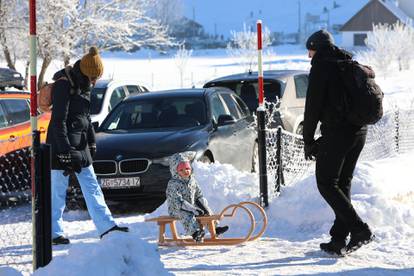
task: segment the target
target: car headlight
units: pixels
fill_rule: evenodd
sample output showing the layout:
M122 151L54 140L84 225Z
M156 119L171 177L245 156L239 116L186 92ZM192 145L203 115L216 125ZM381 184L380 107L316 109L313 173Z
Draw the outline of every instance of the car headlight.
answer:
M157 164L161 164L161 165L169 167L170 163L170 157L172 156L168 156L164 157L155 159L152 160L152 163Z
M12 75L14 76L13 77L19 78L20 76L20 74L16 73Z

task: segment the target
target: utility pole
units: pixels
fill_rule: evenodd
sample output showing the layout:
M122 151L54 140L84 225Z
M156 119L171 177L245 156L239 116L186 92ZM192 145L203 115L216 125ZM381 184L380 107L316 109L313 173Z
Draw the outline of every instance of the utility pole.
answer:
M192 10L192 18L194 22L195 20L195 8L193 5Z
M298 0L298 43L301 43L302 41L302 31L301 14L301 0Z

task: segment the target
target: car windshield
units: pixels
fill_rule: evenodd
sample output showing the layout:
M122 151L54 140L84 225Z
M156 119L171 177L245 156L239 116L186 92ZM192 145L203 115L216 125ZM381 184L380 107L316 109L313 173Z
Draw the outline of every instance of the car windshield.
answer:
M207 120L207 116L206 107L203 98L199 97L164 97L162 98L157 98L137 100L124 102L117 106L102 125L101 130L105 131L122 130L156 129L167 128L182 128L193 127L206 124Z
M106 88L96 88L96 87L92 89L91 94L91 101L90 112L92 115L99 114L102 108L102 106L106 90Z

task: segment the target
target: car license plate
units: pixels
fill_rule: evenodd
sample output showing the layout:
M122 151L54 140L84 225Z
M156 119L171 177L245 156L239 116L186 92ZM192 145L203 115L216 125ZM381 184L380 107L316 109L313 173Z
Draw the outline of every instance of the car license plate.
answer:
M140 178L138 177L130 177L128 178L102 178L101 181L101 187L104 188L120 189L125 188L135 188L140 186Z

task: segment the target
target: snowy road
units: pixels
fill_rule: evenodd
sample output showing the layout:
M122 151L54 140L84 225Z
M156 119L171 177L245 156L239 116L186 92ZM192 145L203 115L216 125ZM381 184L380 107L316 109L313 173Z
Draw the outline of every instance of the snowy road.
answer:
M269 226L263 238L259 241L237 246L222 247L184 248L157 248L155 243L158 233L154 224L143 222L145 216L132 214L126 215L118 215L116 219L120 224L130 226L131 233L115 233L102 240L97 239L97 234L86 212L79 211L66 213L64 226L73 244L54 247L54 259L51 264L35 273L37 275L166 275L172 273L176 275L298 275L309 274L326 275L339 273L343 275L414 275L414 189L410 183L414 176L414 172L407 167L414 162L414 153L393 158L370 162L362 162L357 168L354 180L353 202L361 216L368 221L377 236L377 240L344 258L335 258L322 253L318 248L320 243L328 239L327 233L333 218L330 210L320 198L311 175L291 187L286 187L282 196L272 201L268 210ZM254 175L239 172L227 165L214 164L210 166L197 163L195 172L205 194L217 211L229 203L252 199L257 184ZM31 231L30 214L30 205L0 213L2 223L8 219L9 224L0 224L0 231L10 233L10 239L0 241L0 264L11 266L28 275L31 270L31 255L30 237L24 236ZM230 223L231 234L238 235L243 232L240 225ZM165 204L150 216L166 213ZM0 275L13 276L0 267ZM17 230L16 235L12 235L11 230Z

